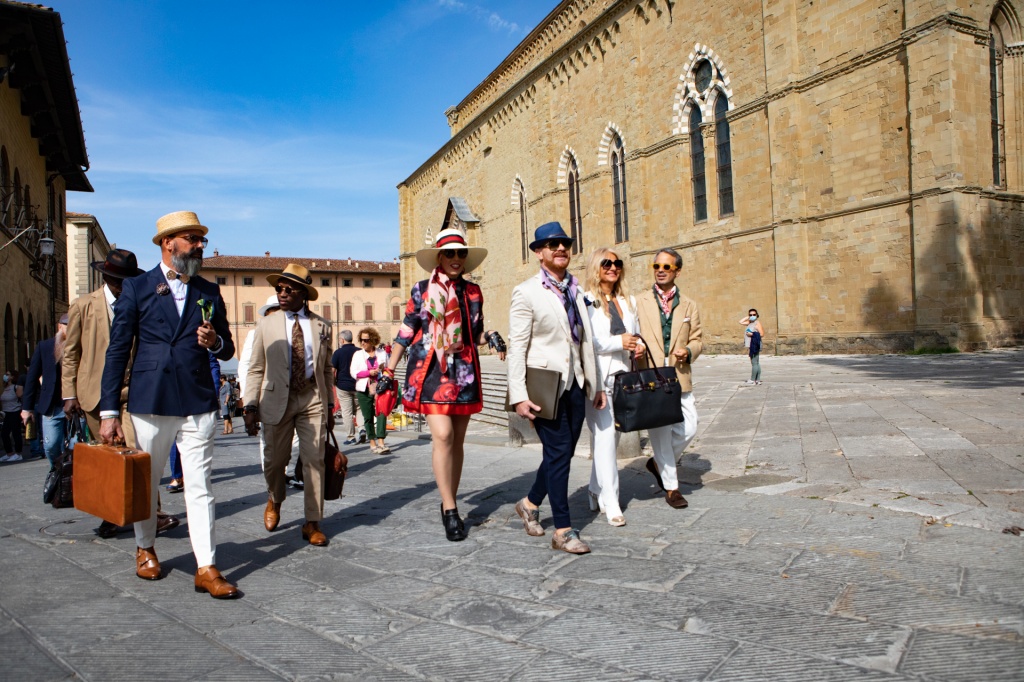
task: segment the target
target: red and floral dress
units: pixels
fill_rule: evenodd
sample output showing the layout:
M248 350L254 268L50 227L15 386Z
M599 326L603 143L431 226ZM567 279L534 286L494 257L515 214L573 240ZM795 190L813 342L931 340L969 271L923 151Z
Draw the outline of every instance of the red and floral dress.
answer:
M405 388L402 395L403 407L410 412L425 414L468 415L480 412L483 406L480 365L477 345L484 332L482 291L479 286L460 277L455 282L456 297L463 324L469 331L461 350L446 357L448 364L443 373L433 346L430 329L430 314L423 302L430 280L423 280L413 286L403 322L395 342L406 348L408 363Z

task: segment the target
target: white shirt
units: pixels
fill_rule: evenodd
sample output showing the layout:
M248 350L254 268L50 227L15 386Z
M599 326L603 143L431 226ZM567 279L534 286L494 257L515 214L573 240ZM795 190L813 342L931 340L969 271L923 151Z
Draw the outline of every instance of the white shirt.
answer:
M170 288L179 316L182 314L187 296L187 284L176 278L174 280L167 278L167 274L171 269L161 261L160 267Z
M106 302L108 306L108 311L112 320L114 311L114 305L116 301L116 298L106 283L104 283L103 288L104 295Z
M285 311L285 319L286 337L290 344L292 337L292 331L295 319L298 318L303 337L305 348L304 354L305 364L305 379L312 379L314 363L312 343L312 333L311 322L304 308L297 312Z

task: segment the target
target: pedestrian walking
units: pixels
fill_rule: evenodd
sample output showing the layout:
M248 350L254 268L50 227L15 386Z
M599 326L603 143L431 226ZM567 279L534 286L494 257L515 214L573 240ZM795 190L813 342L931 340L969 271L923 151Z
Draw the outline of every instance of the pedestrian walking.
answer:
M223 423L223 428L222 435L233 434L232 413L234 409L234 398L232 388L230 383L226 377L221 376L220 380L219 399L222 413Z
M504 361L504 342L496 331L484 332L483 299L480 286L465 279L465 275L478 268L488 254L485 248L469 247L461 231L449 227L438 234L432 247L421 249L416 253L417 263L431 275L414 285L378 391L388 390L403 354L408 353L405 389L401 392L405 411L425 415L432 442L432 467L441 500L441 518L448 541L461 541L468 536L456 505L464 460L464 442L471 416L484 408L478 346L489 342Z
M4 455L0 459L3 463L22 461L23 438L21 414L23 391L22 386L16 383L16 376L14 372L8 371L3 376L3 389L0 395L0 405L3 411L2 439L4 451Z
M33 352L23 394L21 417L25 424L36 421L36 413L40 414L41 424L36 424L42 433L44 452L53 470L64 448L65 428L67 420L63 410L61 368L67 338L68 314L64 313L59 319L55 336L39 342Z
M741 319L739 323L746 326L744 343L751 361L751 376L744 385L761 385L761 371L759 358L764 336L764 331L757 309L751 308L748 312L748 316Z
M360 349L353 354L350 366L350 375L355 378L357 398L364 421L364 427L370 443L370 450L376 454L386 454L392 452L385 442L386 434L386 415L376 415L375 406L376 389L381 370L387 366L387 358L383 350L376 349L380 342L379 332L370 326L359 331L358 337Z
M585 420L585 404L588 399L597 411L605 408L606 396L599 383L594 355L593 334L583 294L575 277L568 273L572 240L557 221L538 226L530 246L539 261L540 272L513 289L510 311L509 368L509 403L518 415L532 421L543 447L542 460L530 492L514 507L530 536L542 536L545 532L539 521L539 506L546 496L550 501L555 529L551 543L551 548L581 555L592 551L572 526L568 500L568 485L571 460ZM539 368L558 372L560 376L557 409L552 420L536 415L541 406L532 401L527 389L527 368Z
M353 356L359 349L353 342L352 332L346 329L339 332L340 343L332 358L332 365L334 369L334 376L342 422L345 432L344 445L353 445L357 443L356 436L356 423L355 418L357 407L356 381L351 374L350 370Z

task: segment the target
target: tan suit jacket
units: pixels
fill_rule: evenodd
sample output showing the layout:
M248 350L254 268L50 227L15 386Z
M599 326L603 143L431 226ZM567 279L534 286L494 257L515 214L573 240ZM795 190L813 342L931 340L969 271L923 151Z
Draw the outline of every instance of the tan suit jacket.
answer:
M244 404L259 406L260 421L272 425L278 424L284 416L288 403L290 384L291 341L283 311L260 318L254 331L252 354L245 384ZM333 396L332 387L333 368L331 364L332 351L331 327L328 321L309 311L310 326L312 331L313 377L323 403L325 420Z
M105 357L110 338L109 330L111 319L103 287L91 293L80 297L69 306L68 315L67 337L61 372L62 384L62 398L76 397L84 410L91 412L98 409Z
M670 339L670 354L676 350L685 347L689 350L689 360L677 360L674 364L682 391L687 392L692 391L691 365L703 351L702 330L699 313L695 302L679 292L679 303L673 311ZM660 304L653 289L649 288L636 296L641 330L641 334L649 346L657 366L663 366L665 357L660 309Z
M528 399L526 384L526 367L538 367L560 372L562 391L566 388L569 378L571 333L566 312L558 295L543 287L540 273L517 286L513 291L510 312L510 326L507 361L508 365L509 403L513 405ZM589 399L593 400L600 385L595 360L592 330L581 287L575 300L581 317L580 359L584 375L584 389Z

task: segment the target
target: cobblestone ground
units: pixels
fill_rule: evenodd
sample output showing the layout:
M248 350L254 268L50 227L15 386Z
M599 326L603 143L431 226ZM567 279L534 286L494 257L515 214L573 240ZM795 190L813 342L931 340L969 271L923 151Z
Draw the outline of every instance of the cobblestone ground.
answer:
M639 459L621 461L621 497L628 525L617 529L587 510L588 459L575 458L570 488L573 519L595 551L579 558L551 550L548 507L541 507L547 537L528 538L512 507L529 487L541 454L537 447L508 448L484 428L471 435L459 504L471 527L468 541L445 541L430 466L430 443L412 431L393 435L392 455L374 456L364 445L349 449L351 473L343 500L327 503L329 547L313 548L301 540L301 494L285 501L280 530L267 534L261 522L266 495L253 438L218 435L214 480L217 497L218 566L245 594L239 601L219 602L192 591L193 563L181 495L163 493L164 507L184 521L155 544L167 577L154 583L134 577L134 537L96 538L94 518L41 504L45 464L39 460L0 466L0 680L329 680L853 680L1024 680L1024 549L1022 538L999 531L1020 522L1024 463L1024 353L1004 351L936 358L855 356L762 359L765 384L745 388L746 358L703 357L696 369L700 426L697 439L680 462L690 508L676 511L665 504Z

